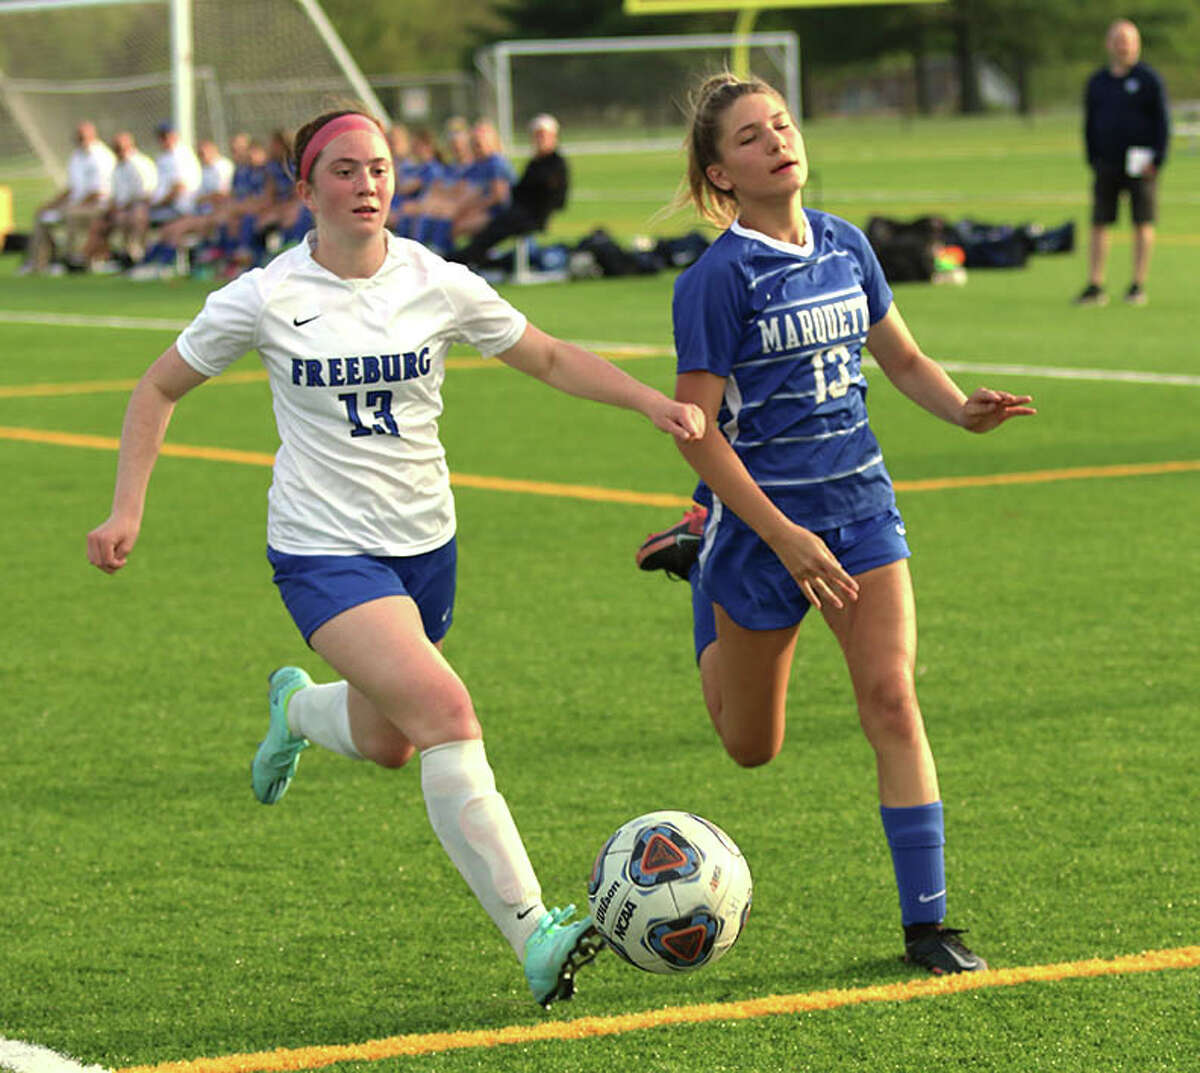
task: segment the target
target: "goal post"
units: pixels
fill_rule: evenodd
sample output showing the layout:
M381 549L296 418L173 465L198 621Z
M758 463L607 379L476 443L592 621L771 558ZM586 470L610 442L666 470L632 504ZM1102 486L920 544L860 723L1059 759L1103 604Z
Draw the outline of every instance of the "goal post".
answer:
M357 98L387 123L387 112L316 0L0 0L0 159L8 170L24 161L61 184L76 122L93 119L103 138L128 128L147 150L157 124L169 118L186 143L209 137L224 147L233 131L246 130L258 137L297 125L325 106L332 95Z
M733 52L732 70L741 78L751 73L748 42L758 14L765 9L778 9L813 8L915 3L946 3L948 0L624 0L623 9L626 14L634 15L714 13L736 11L735 33L738 39ZM793 107L793 115L800 115Z
M792 32L754 33L742 38L732 34L695 34L502 41L477 52L476 61L490 109L494 112L503 143L511 151L531 118L541 112L554 113L562 125L563 140L572 154L677 149L685 133L687 98L697 76L728 67L732 51L743 41L748 47L752 71L780 89L793 113L799 115L800 82L798 37Z

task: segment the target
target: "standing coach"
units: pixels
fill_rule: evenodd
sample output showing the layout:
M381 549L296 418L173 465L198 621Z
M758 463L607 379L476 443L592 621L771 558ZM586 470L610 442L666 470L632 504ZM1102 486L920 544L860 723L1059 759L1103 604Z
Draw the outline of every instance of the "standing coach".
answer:
M1138 29L1130 20L1120 19L1110 25L1105 42L1111 62L1092 74L1085 91L1085 141L1087 158L1094 175L1092 222L1090 235L1088 285L1074 301L1079 305L1105 305L1109 299L1103 287L1110 240L1109 228L1117 219L1118 201L1123 190L1129 194L1133 226L1133 272L1125 301L1138 306L1146 303L1145 285L1155 236L1156 202L1156 178L1166 159L1169 126L1166 93L1160 75L1140 60L1141 42Z

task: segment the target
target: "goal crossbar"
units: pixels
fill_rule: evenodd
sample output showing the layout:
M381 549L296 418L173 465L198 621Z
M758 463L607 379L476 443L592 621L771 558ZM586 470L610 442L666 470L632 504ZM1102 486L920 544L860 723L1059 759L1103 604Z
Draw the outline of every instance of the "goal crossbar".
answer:
M476 66L493 83L496 97L497 124L503 145L514 145L514 119L511 60L519 57L633 53L672 50L734 49L740 46L775 51L781 54L785 85L781 88L790 111L796 116L800 113L799 47L797 34L785 31L752 33L744 35L725 33L623 36L570 39L562 38L499 41L477 53Z
M0 32L2 36L5 16L67 11L79 9L146 7L163 9L168 31L168 72L151 71L132 76L114 77L103 87L106 92L128 92L152 86L169 86L171 120L184 143L195 146L197 125L197 89L203 92L210 106L215 95L213 70L195 64L194 48L193 0L0 0ZM96 79L76 80L61 76L55 81L13 77L0 70L0 100L45 170L59 186L64 181L65 169L60 153L40 133L38 121L26 98L33 92L46 95L85 94L98 91L100 84ZM286 0L307 23L337 71L364 105L384 123L391 123L388 113L320 6L319 0ZM224 124L218 113L211 122L222 144L225 138Z

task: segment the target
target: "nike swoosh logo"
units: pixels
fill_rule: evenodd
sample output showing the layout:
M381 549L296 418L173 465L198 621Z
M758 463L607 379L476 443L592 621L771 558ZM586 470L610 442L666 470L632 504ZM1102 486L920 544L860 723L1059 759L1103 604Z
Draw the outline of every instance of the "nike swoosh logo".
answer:
M311 322L321 316L322 314L319 313L315 315L302 320L301 319L293 318L293 324L295 327L299 327Z
M522 911L516 914L518 920L524 919L530 912L532 912L535 906L531 906Z
M945 895L947 890L944 887L943 889L931 895L921 894L918 895L918 901L923 904L931 902Z

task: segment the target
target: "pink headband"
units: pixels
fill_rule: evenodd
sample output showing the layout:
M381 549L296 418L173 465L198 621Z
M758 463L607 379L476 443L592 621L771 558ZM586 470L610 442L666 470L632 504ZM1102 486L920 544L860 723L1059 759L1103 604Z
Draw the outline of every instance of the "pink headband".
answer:
M313 163L320 152L337 136L350 131L359 130L379 134L380 130L377 124L369 118L359 113L351 113L335 117L319 128L310 140L305 149L300 163L299 176L301 180L307 181Z

